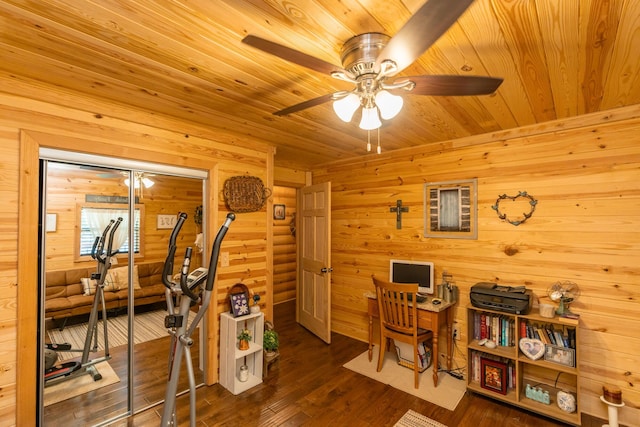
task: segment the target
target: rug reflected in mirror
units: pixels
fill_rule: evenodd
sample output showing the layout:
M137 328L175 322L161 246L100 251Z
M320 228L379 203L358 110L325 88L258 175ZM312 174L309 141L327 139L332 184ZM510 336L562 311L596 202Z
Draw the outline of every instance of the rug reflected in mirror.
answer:
M53 385L44 389L44 406L51 405L109 385L119 383L120 379L108 362L104 361L95 365L98 372L102 375L102 379L94 381L92 376L88 374L84 374L68 380Z
M445 373L440 373L437 387L434 387L432 375L432 367L421 373L418 390L414 386L414 374L412 369L398 365L395 352L386 352L383 367L380 372L376 372L379 351L378 347L374 345L372 361L368 361L368 350L345 364L344 367L356 372L432 403L449 410L454 411L466 391L466 381L456 379Z
M135 315L134 336L134 344L138 344L159 338L170 336L164 325L164 319L167 313L165 310L158 310ZM59 351L58 360L64 360L76 357L81 354L84 347L88 327L88 323L83 323L71 326L68 326L61 330L54 328L47 331L51 343L70 343L73 349L78 349L81 351L71 352ZM124 315L108 318L108 334L109 344L111 348L127 344L129 335L128 322L128 317ZM101 319L98 324L98 329L99 337L97 351L104 351L103 325Z

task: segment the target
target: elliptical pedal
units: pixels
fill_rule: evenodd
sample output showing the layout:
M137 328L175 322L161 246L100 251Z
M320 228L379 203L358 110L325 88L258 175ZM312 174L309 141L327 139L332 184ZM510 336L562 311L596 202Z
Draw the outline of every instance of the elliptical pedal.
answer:
M44 380L47 381L57 378L67 376L80 369L82 365L77 361L75 362L66 362L60 365L57 365L45 371Z

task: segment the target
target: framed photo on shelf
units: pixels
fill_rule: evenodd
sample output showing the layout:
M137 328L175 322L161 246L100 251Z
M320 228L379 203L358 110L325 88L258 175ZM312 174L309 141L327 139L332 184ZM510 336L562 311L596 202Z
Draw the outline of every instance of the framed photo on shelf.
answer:
M273 218L276 220L284 220L286 215L285 214L285 205L283 204L274 204Z
M508 382L507 368L507 364L491 359L481 358L481 387L493 391L506 395L507 393L507 380Z
M249 309L248 296L244 291L239 293L234 293L229 296L230 300L231 307L231 311L234 317L238 317L248 315L250 311Z
M562 347L553 345L545 345L544 360L551 362L556 363L570 367L575 367L575 350L571 348Z

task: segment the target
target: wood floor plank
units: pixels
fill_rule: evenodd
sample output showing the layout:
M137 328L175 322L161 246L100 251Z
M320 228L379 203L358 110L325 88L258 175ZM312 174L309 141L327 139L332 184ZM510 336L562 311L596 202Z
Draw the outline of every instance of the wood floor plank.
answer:
M197 388L197 427L224 426L282 426L286 427L309 426L392 426L407 410L411 409L451 427L556 427L565 424L474 394L465 394L455 411L450 411L344 368L344 364L366 350L368 344L337 334L332 334L332 344L328 345L295 322L295 301L279 304L274 307L274 325L280 336L280 361L272 368L263 383L239 395L235 396L219 385ZM168 342L151 343L144 349L137 349L141 362L137 363L135 397L136 404L165 395ZM116 427L133 426L142 427L159 425L163 406L159 405L114 424ZM55 425L90 425L66 418L65 412L89 412L89 402L82 400L80 404L73 399L60 404L55 416L62 416L63 422ZM188 426L189 395L177 398L179 426ZM599 427L604 421L583 415L583 427ZM126 394L125 390L117 389L107 399ZM120 364L115 364L114 369L121 369ZM102 397L92 396L93 401ZM181 382L187 376L181 375ZM109 414L108 410L99 416Z

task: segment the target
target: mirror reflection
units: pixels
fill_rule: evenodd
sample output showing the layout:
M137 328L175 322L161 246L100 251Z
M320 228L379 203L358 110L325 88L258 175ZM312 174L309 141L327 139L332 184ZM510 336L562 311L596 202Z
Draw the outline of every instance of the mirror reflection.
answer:
M47 161L43 196L46 212L43 223L45 228L42 251L45 255L41 301L43 317L42 341L43 345L43 425L77 424L94 425L124 414L137 411L163 401L167 377L167 360L170 342L164 321L167 306L162 276L169 238L178 212L186 212L189 216L182 229L180 247L193 246L192 266L202 265L204 253L195 243L203 241L201 222L203 198L203 181L199 179ZM194 333L196 344L192 348L193 367L199 368L199 333ZM196 383L203 383L203 372L196 368ZM132 181L134 198L132 211L129 204ZM179 385L178 391L189 389L187 383ZM129 379L130 355L134 368Z

